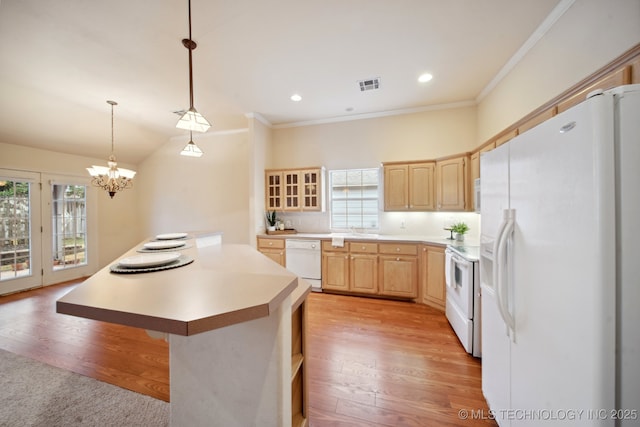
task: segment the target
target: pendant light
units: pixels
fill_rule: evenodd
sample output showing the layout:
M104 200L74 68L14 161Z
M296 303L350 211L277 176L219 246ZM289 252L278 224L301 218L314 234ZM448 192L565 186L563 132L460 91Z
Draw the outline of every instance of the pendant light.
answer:
M189 84L190 108L181 117L176 125L177 128L200 132L206 132L211 126L209 122L199 113L197 111L194 106L193 83L192 51L198 46L191 38L191 0L188 1L189 39L182 39L182 44L188 49L189 63Z
M114 106L118 104L114 101L108 100L107 103L111 105L111 154L107 162L108 167L92 165L92 167L86 169L92 177L92 185L103 189L107 191L112 199L117 192L133 186L132 180L137 172L117 167L116 158L114 154Z
M184 156L195 157L201 157L203 154L202 150L193 142L192 135L192 131L189 131L190 136L190 140L189 141L183 149L180 154Z

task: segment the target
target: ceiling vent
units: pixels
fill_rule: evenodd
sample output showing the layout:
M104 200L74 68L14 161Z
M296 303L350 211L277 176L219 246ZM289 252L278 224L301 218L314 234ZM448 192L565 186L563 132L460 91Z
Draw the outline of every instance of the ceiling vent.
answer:
M377 78L358 81L360 89L362 92L366 91L375 90L379 89L380 85L380 79L379 77Z

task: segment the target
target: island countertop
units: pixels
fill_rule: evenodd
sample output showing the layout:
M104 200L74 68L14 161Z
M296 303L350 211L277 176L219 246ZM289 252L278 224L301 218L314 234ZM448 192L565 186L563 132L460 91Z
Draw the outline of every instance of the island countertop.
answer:
M107 266L58 300L56 306L57 312L172 334L187 336L251 320L269 316L298 286L298 278L247 245L235 245L219 244L199 248L194 239L190 239L188 248L178 251L194 259L194 263L178 268L148 273L128 274L113 274ZM134 256L146 240L123 255L123 257ZM301 285L309 285L301 281Z

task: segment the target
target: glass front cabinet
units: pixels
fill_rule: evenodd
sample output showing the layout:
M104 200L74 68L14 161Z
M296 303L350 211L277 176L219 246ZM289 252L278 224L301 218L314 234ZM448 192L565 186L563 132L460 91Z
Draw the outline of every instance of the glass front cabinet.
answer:
M324 211L324 168L318 167L313 168L268 170L265 171L265 204L267 210L286 211Z

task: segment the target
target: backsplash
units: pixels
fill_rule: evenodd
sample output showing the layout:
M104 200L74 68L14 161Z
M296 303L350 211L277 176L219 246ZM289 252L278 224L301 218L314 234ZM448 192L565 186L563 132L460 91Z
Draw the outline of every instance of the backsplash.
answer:
M470 229L465 238L474 241L479 241L480 233L480 215L470 212L380 212L380 221L379 230L370 232L389 235L415 235L433 237L449 237L450 233L443 229L455 222L464 221ZM330 230L330 212L318 213L313 212L297 213L281 213L276 214L278 218L282 220L287 228L293 228L302 233L327 233L333 231L347 231L345 230Z

